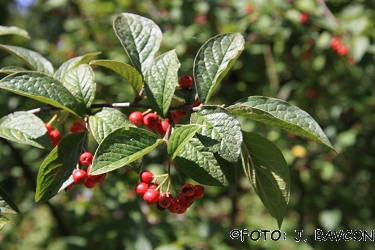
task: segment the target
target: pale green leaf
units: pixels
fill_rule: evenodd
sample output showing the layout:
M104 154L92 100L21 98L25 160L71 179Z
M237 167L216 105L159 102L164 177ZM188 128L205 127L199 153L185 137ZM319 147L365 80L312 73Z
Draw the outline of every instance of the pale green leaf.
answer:
M7 66L9 67L5 67L0 69L0 73L6 74L10 74L15 73L21 71L27 71L27 69L21 67L15 66Z
M173 132L170 137L169 137L167 150L169 155L171 156L171 160L175 160L174 159L177 155L184 147L188 142L196 133L202 126L203 125L199 125L191 124L190 125L186 125L176 128Z
M0 187L0 213L19 214L20 212L17 206L4 190Z
M15 224L6 217L4 215L0 214L0 229L1 231L3 227L7 224L13 224L13 225Z
M27 31L18 27L12 26L0 26L0 36L9 35L18 35L28 39L30 39L30 37Z

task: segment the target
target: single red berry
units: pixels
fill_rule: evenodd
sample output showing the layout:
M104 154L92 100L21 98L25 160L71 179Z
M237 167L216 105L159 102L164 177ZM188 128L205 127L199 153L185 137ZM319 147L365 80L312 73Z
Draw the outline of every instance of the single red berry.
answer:
M339 45L337 49L337 54L340 56L345 56L349 51L349 47L345 45Z
M185 195L181 193L178 197L178 201L180 202L181 206L190 207L194 201L194 197L192 196L185 196Z
M169 125L169 120L167 119L162 121L161 121L158 126L158 133L163 136L165 135L168 129Z
M65 188L65 191L67 191L71 190L74 186L76 184L73 183L71 184Z
M151 205L158 203L159 197L159 191L158 191L154 189L149 189L144 193L143 197L144 201Z
M143 182L148 183L148 184L152 182L153 178L153 176L152 172L148 171L149 170L145 170L141 172L139 176L140 177L140 181Z
M44 123L44 124L47 129L49 135L50 133L53 129L51 125L52 124Z
M160 207L164 208L168 208L170 206L171 202L171 197L167 196L163 194L159 196L159 200L158 203Z
M142 182L138 184L135 189L138 195L143 196L145 192L146 192L148 188L148 184L143 182Z
M192 77L188 75L184 75L179 78L179 86L183 89L188 89L192 86L193 82L193 78Z
M171 117L175 125L176 124L178 123L178 119L177 115L173 112L171 112Z
M338 48L341 44L341 39L338 37L333 37L331 40L331 47L333 50L337 50Z
M194 187L193 187L195 192L194 193L194 197L197 198L202 198L204 194L205 188L203 186L199 185L194 185Z
M76 184L83 184L87 181L88 177L87 179L87 174L84 170L78 169L80 170L75 170L73 173L73 179Z
M61 136L58 136L52 139L52 145L55 147L58 145L62 138Z
M97 183L95 179L87 179L87 181L83 184L88 188L93 188L96 184Z
M176 213L178 214L182 214L186 212L188 207L181 205L180 210Z
M106 177L106 173L101 174L97 175L95 179L93 179L97 182L95 183L102 183L103 181Z
M183 110L176 110L175 112L177 116L177 117L182 118L186 117L187 113L187 111Z
M307 22L309 18L309 14L306 12L302 12L300 16L300 22L303 24Z
M148 183L148 188L151 189L156 189L158 186L158 184L154 183L150 183L149 185Z
M75 121L72 125L70 129L70 132L75 133L81 132L83 130L84 126L84 125L83 121Z
M89 166L92 162L93 158L93 155L89 152L85 152L81 154L80 159L80 163L85 166Z
M185 184L181 187L181 191L183 195L188 196L193 196L195 191L193 185L191 184Z
M175 199L170 199L171 204L170 205L168 208L168 210L172 213L177 213L181 208L181 204Z
M143 121L144 125L148 127L150 130L154 130L158 127L159 121L159 116L157 114L153 113L148 113L150 114L145 115L143 119Z
M201 103L201 102L199 98L198 97L192 105L192 107L196 107L202 104Z
M140 126L143 122L143 118L144 118L142 113L138 111L136 111L132 112L129 116L129 118L128 118L131 123L137 126Z
M159 211L164 211L166 208L161 207L158 202L156 205L156 206Z
M52 130L49 134L50 139L53 140L54 138L61 137L61 135L59 131L55 129L56 130Z

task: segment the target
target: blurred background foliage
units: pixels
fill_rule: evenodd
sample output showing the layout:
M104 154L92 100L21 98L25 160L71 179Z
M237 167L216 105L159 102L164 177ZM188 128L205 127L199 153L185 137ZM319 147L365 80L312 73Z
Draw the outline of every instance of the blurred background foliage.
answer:
M246 48L211 100L212 104L230 104L239 99L252 95L263 95L284 99L310 113L322 127L339 153L338 155L318 144L261 124L241 119L242 129L258 132L278 145L289 164L292 184L290 203L281 230L286 233L286 240L275 241L269 240L251 241L248 237L243 241L230 239L229 234L232 229L254 229L277 230L276 221L268 213L240 171L238 177L238 186L230 188L206 187L207 193L203 199L197 200L185 215L173 215L148 206L135 194L134 188L139 179L137 174L125 168L112 172L101 187L96 187L92 190L76 188L69 192L61 193L47 203L38 204L33 201L37 172L47 152L0 139L0 184L14 200L21 210L21 215L9 216L16 225L6 225L0 233L1 249L155 249L159 250L200 249L330 249L334 247L346 249L373 249L374 242L347 241L314 241L314 230L375 230L374 214L375 134L375 97L374 93L375 67L374 55L375 51L375 2L362 0L220 0L176 0L142 1L120 0L111 1L95 0L2 0L0 4L0 25L21 27L29 32L31 40L16 36L0 37L0 43L21 46L37 51L52 61L56 68L69 58L101 50L100 58L130 62L111 28L115 16L123 12L135 13L153 19L163 31L163 40L160 53L175 49L182 64L179 74L192 74L192 63L199 48L208 38L224 32L240 32L246 39ZM97 85L96 103L132 101L134 97L130 88L115 74L102 68L95 68ZM0 90L0 117L18 110L27 110L41 106L41 103ZM143 167L155 172L165 173L164 148L159 148L145 158ZM342 43L349 46L349 53L340 56L331 47L331 38L340 37ZM21 65L19 60L0 50L0 66ZM68 129L74 118L68 117L56 124L62 131ZM306 242L296 243L293 238L297 235L294 230L302 230ZM39 114L47 122L54 114ZM128 115L132 110L121 110Z

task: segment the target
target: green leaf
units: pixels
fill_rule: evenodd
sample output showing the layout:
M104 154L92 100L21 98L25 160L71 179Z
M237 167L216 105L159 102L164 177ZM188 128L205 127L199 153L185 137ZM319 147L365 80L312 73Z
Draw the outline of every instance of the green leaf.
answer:
M13 224L13 225L15 224L6 217L4 215L0 214L0 231L7 223L9 224Z
M0 213L19 214L20 212L17 206L4 190L0 187Z
M27 69L21 67L15 66L7 66L9 67L5 67L0 69L0 73L6 74L10 74L15 73L21 71L27 71Z
M210 147L212 152L217 152L223 158L230 162L234 163L238 161L240 154L242 141L243 139L240 124L234 115L223 108L215 106L202 106L200 111L191 115L191 124L201 124L205 126L196 135L206 147Z
M95 175L105 173L120 168L133 162L145 155L164 142L160 137L153 133L143 129L130 127L128 128L121 128L114 131L105 138L99 146L95 154L92 168L90 173Z
M91 132L95 139L99 144L113 131L123 127L134 127L134 126L123 113L113 108L103 108L102 110L89 117L89 123Z
M18 35L28 39L30 39L30 37L27 31L18 27L12 26L6 27L8 26L0 26L0 36L9 35Z
M8 115L0 119L0 137L19 143L23 144L27 144L33 146L45 149L51 149L52 147L48 134L47 130L42 120L33 114L28 113L23 111L19 111Z
M61 82L50 76L43 73L30 71L20 72L12 74L0 80L0 88L10 91L14 93L34 99L66 110L83 118L85 111L83 104L78 103L74 96L65 88Z
M188 176L197 182L202 184L214 186L231 186L235 185L235 169L234 164L226 161L222 158L216 153L213 153L209 147L205 147L199 139L194 137L187 142L174 159L174 160L178 167L184 174Z
M113 25L114 30L121 43L129 57L132 64L144 77L146 71L152 63L155 54L159 49L162 38L162 34L160 28L151 20L147 18L137 15L129 13L122 13L115 18Z
M278 127L296 135L301 136L317 141L322 144L327 146L334 150L328 138L316 121L307 113L299 108L284 101L278 99L260 96L252 96L238 101L233 105L226 108L236 115L237 115L249 118L253 120L261 122L271 126Z
M205 104L208 101L212 94L218 86L222 79L229 70L244 48L244 41L243 36L239 33L228 33L216 36L208 40L199 50L194 61L194 66L193 73L195 85L201 102Z
M174 159L177 155L202 126L203 125L198 125L192 124L190 125L186 125L176 128L173 132L169 138L167 147L168 153L171 157L171 160L175 160Z
M31 69L36 71L45 73L51 75L53 74L54 70L52 64L44 57L38 53L34 51L20 47L8 45L0 45L0 49L2 49L17 57L26 63L27 66Z
M126 82L130 84L133 89L136 96L138 96L139 93L142 88L143 83L142 79L142 75L134 68L132 66L119 61L111 60L95 60L90 62L90 65L97 65L105 67L112 70L117 73L124 78Z
M72 58L62 64L56 71L53 76L57 79L60 80L62 80L66 72L73 68L77 67L82 64L86 64L90 62L93 58L102 53L100 52L97 52L93 53L89 53L82 56Z
M37 181L37 185L35 197L35 202L43 202L48 200L56 195L64 184L70 177L75 169L80 157L82 146L82 141L84 137L84 133L74 133L63 137L59 144L54 148L44 161L41 166L38 173Z
M90 108L95 96L96 90L96 84L94 80L94 73L90 66L83 64L71 69L65 73L63 80L62 80L65 87L72 93L79 103L84 103L86 108Z
M170 107L173 95L176 85L178 81L178 70L180 66L180 63L174 50L168 52L163 54L155 59L145 75L145 90L149 101L151 105L158 114L163 117L166 118Z
M271 215L276 218L280 229L282 223L289 200L290 194L290 179L288 166L281 152L274 144L258 134L243 131L244 140L241 157L245 173L257 194Z

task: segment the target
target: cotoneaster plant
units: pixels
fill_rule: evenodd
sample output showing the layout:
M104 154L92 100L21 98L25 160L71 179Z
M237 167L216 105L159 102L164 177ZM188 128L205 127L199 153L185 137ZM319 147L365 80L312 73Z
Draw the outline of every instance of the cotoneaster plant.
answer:
M289 199L291 183L287 164L280 150L270 141L256 133L243 131L238 116L261 122L313 140L333 149L325 133L311 116L299 108L279 99L261 96L245 97L228 106L210 104L210 99L224 77L243 50L245 42L240 33L227 33L218 35L205 42L197 53L192 66L194 75L181 78L178 73L180 64L174 49L156 57L162 38L162 31L152 20L130 13L121 13L115 19L112 27L130 59L131 65L112 60L92 60L100 53L92 53L70 59L64 63L55 71L51 63L40 54L24 48L0 44L0 48L23 60L29 69L12 66L1 69L7 76L0 80L0 88L48 104L40 108L10 114L0 119L0 137L51 151L39 169L35 199L37 203L47 201L63 190L68 190L78 183L85 183L88 188L94 187L96 182L101 183L107 173L127 165L140 174L143 157L161 144L165 144L168 157L164 174L157 176L144 171L135 190L148 203L157 206L160 210L167 209L173 213L183 213L193 202L195 198L201 198L205 192L203 186L236 186L236 175L244 174L271 215L276 218L279 227L281 226ZM91 65L105 67L121 75L134 91L136 98L132 101L108 104L95 103L96 83ZM52 111L59 116L59 111L67 111L75 121L83 121L70 132L59 134L52 129L53 119L47 123L39 118L38 114ZM198 184L185 183L181 178L179 187L173 186L171 180L171 168L195 180ZM98 145L93 157L82 157L80 166L80 157L85 151L87 140L92 136ZM16 211L16 207L9 197L0 188L2 200ZM130 107L139 111L128 118L125 111ZM12 28L9 32L23 36L25 31ZM188 124L181 124L179 118L183 119Z

